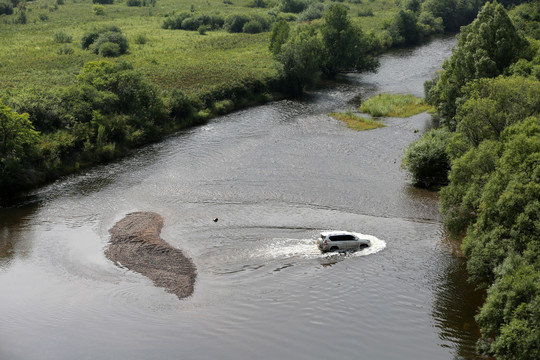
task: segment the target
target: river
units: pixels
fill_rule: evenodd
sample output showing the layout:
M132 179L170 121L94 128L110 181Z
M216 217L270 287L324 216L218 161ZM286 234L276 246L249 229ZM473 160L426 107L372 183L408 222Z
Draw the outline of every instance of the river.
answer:
M456 39L445 36L420 47L396 51L382 56L378 73L349 75L297 99L278 101L223 116L139 150L123 160L70 176L30 193L16 205L0 210L0 359L354 359L475 359L474 346L478 333L473 317L482 297L466 281L466 271L456 243L446 237L439 213L437 194L416 189L400 163L406 147L432 125L426 113L406 119L385 119L387 127L356 133L326 114L351 108L361 100L382 92L399 92L423 96L423 82L431 77L450 53ZM199 271L193 296L182 300L153 285L149 279L113 264L104 255L112 225L132 211L155 211L166 219L162 237L192 258ZM314 243L319 231L341 229L372 235L380 240L371 249L351 254L320 254Z

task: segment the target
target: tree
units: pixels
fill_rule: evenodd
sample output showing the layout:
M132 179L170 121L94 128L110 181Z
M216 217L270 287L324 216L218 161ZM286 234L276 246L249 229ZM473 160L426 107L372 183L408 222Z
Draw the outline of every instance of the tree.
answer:
M458 107L456 117L456 132L462 134L469 145L477 147L481 142L487 139L498 139L504 129L530 116L540 113L540 87L537 80L520 77L500 77L493 79L481 79L473 81L463 88L464 95L462 99L463 103Z
M421 34L421 30L417 23L417 19L416 15L413 11L409 10L400 10L395 16L393 20L389 30L392 37L394 45L411 44L415 44L419 42Z
M483 338L479 343L479 348L482 352L500 359L510 359L531 360L540 358L540 271L535 270L534 266L519 255L512 253L496 271L498 276L492 287L488 290L488 294L485 304L476 318L480 328Z
M281 50L282 45L286 42L289 36L290 28L289 24L283 18L274 24L272 30L270 42L269 49L274 55L277 55Z
M11 108L5 105L0 100L0 160L4 161L7 157L19 158L23 158L28 154L27 150L36 144L39 138L39 133L35 131L28 114L18 114L13 112Z
M331 7L324 17L324 23L321 28L322 42L324 50L324 56L322 66L323 72L330 77L335 76L338 72L372 70L376 68L377 63L369 54L368 43L361 29L352 25L348 17L347 10L344 6L337 4Z
M32 181L31 178L35 176L30 166L24 163L31 160L34 155L36 146L39 140L39 133L35 131L27 113L19 114L14 112L0 101L0 188L8 188L12 186L16 186L20 187Z
M450 162L446 150L447 144L452 134L445 129L436 129L427 133L417 141L411 144L408 148L405 157L405 165L413 177L413 181L416 186L428 188L435 186L445 185L448 181L448 172L450 168Z
M442 72L436 85L432 87L428 96L432 105L436 106L439 112L444 117L444 122L451 130L455 130L456 125L454 120L459 98L463 96L462 87L468 82L475 79L486 77L495 77L503 73L504 69L516 61L529 43L520 35L509 18L504 8L496 3L488 3L482 8L477 17L470 25L463 27L458 39L457 47L450 59L444 62Z
M277 60L281 63L284 76L290 87L290 92L301 92L304 86L312 84L317 78L320 71L320 67L322 60L323 46L314 27L307 25L300 25L289 37L288 41L281 47L281 51L277 56Z
M493 279L493 270L502 263L507 254L514 252L520 254L525 254L528 248L540 238L540 118L532 117L506 129L501 136L500 149L500 156L495 165L495 170L489 176L485 184L480 190L478 216L476 222L469 231L463 242L463 249L468 258L467 267L471 276L478 280L487 279Z

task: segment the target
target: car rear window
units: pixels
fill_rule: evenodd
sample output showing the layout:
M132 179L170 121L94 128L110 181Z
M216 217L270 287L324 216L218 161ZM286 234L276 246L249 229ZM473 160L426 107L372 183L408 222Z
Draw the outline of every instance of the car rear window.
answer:
M332 241L354 241L356 238L352 235L333 235L335 236L331 236L328 238Z

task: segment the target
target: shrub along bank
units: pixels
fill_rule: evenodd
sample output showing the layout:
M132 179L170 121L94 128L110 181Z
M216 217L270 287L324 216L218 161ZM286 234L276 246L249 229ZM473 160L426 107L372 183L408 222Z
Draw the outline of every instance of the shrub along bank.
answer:
M534 1L516 6L509 15L499 3L486 3L475 21L462 29L457 46L451 58L446 61L438 78L426 83L426 99L438 109L443 127L428 133L408 149L405 161L416 182L425 186L447 185L441 189L441 208L447 228L453 233L464 235L462 246L471 280L487 287L487 299L476 317L482 336L477 346L481 352L499 359L540 359L540 111L540 33L537 28L540 21L540 2Z

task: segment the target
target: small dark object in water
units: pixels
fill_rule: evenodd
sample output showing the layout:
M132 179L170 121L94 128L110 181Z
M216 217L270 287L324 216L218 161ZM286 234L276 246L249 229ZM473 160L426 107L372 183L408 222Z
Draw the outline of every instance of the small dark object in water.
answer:
M215 217L211 219L215 222L219 221L218 220L218 219L219 218Z

